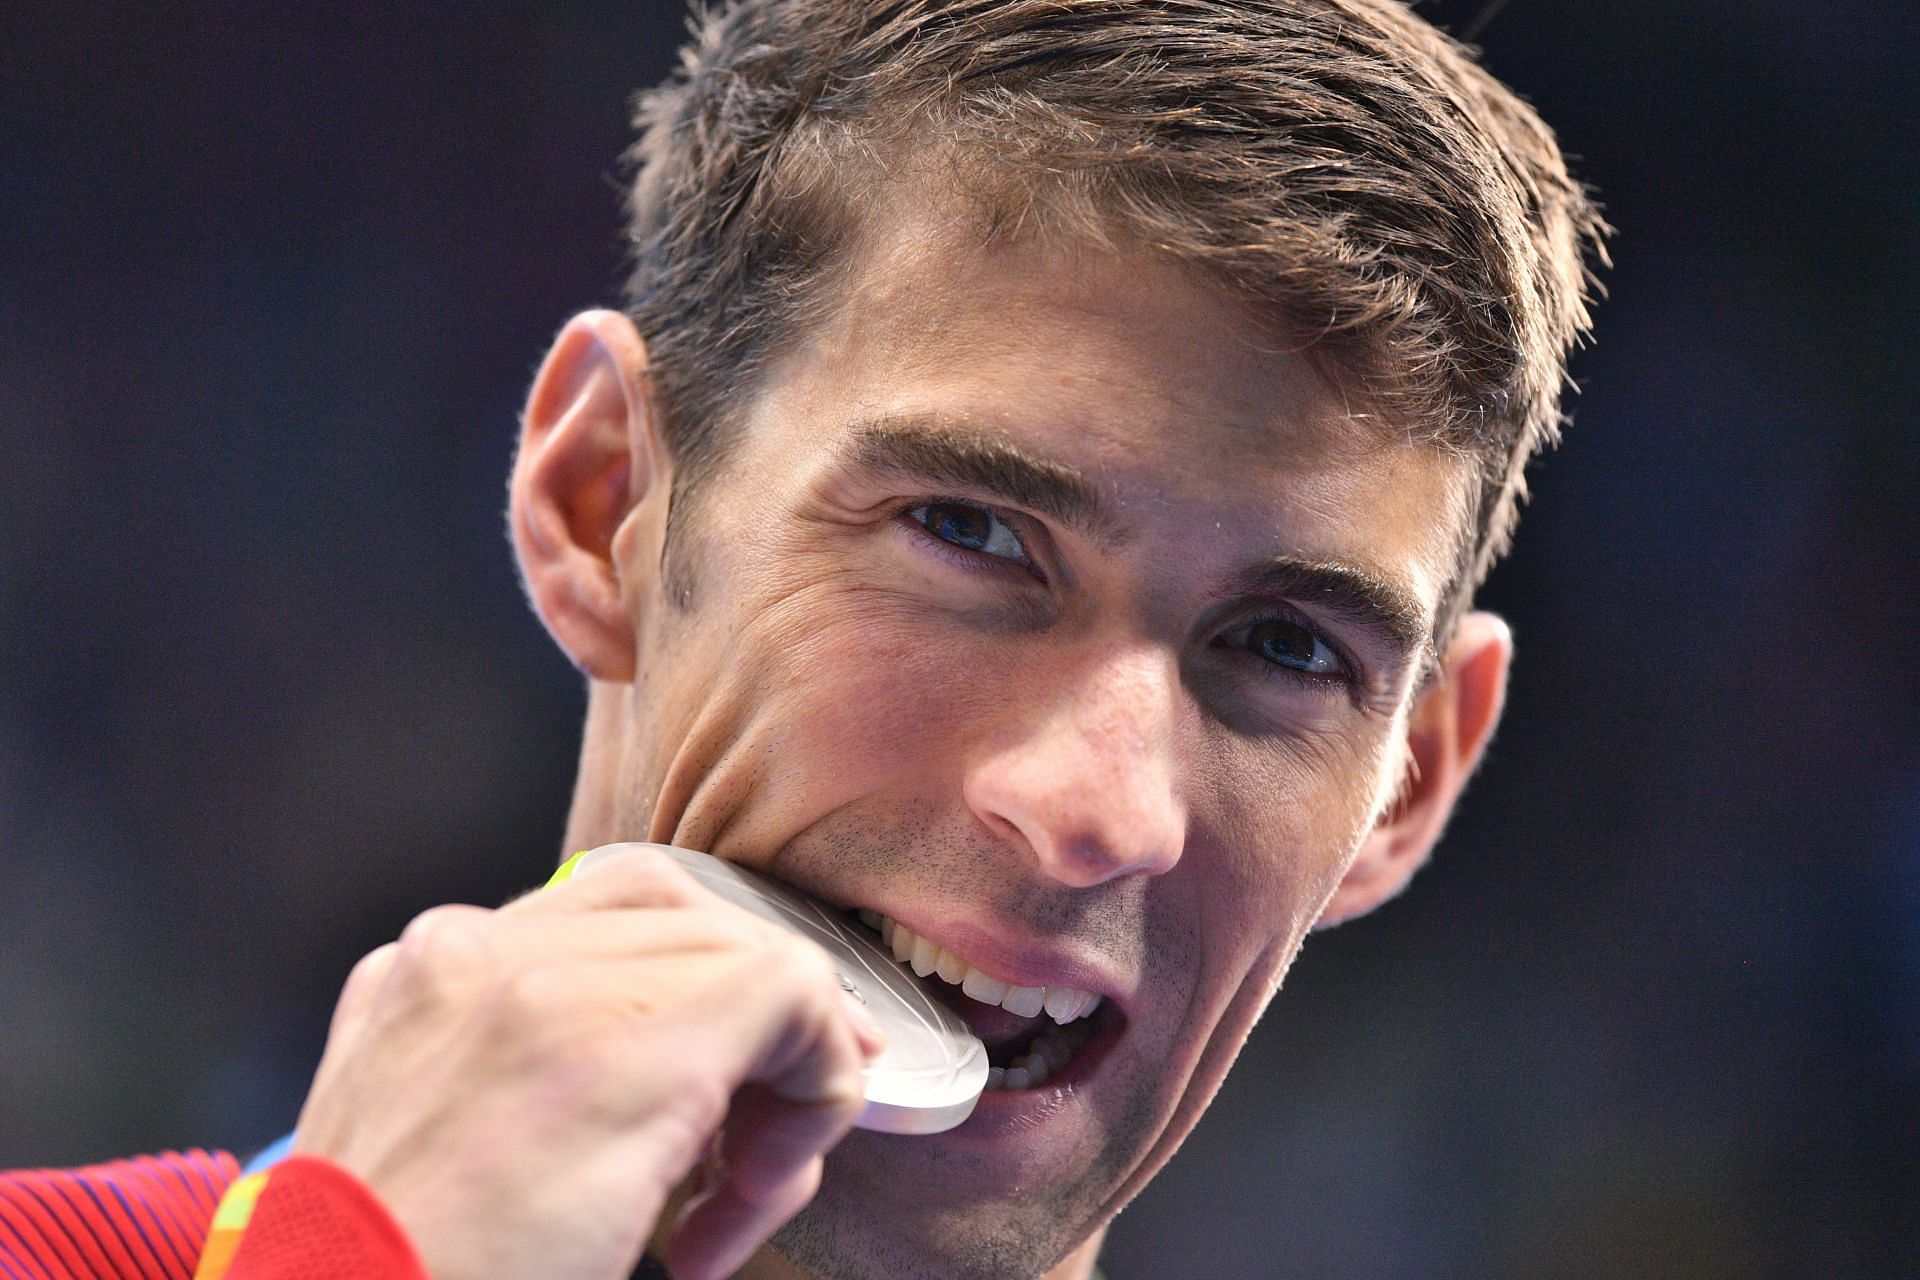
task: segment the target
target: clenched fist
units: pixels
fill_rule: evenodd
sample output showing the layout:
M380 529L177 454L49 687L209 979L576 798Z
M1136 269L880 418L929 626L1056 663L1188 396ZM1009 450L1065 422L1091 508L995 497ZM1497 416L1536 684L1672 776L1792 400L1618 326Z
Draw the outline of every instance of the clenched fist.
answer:
M405 1228L435 1280L540 1277L556 1280L623 1280L637 1260L671 1191L706 1159L701 1189L682 1208L664 1261L683 1280L726 1276L814 1195L824 1157L862 1110L861 1067L883 1048L880 1030L843 994L824 952L708 892L662 853L634 849L596 860L568 881L495 910L451 905L428 911L356 966L339 1000L324 1055L295 1133L293 1150L329 1158L364 1180Z

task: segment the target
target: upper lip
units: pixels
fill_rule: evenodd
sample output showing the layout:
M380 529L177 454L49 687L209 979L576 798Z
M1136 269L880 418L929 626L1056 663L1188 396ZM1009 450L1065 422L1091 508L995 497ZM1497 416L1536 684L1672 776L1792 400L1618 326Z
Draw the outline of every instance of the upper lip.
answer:
M1068 987L1097 994L1125 1008L1130 1003L1136 984L1127 980L1117 967L1085 948L1068 945L1059 935L1042 934L1004 920L987 922L957 910L926 909L905 915L875 904L859 904L887 916L919 936L952 951L989 976L1023 987ZM925 922L930 915L937 923Z

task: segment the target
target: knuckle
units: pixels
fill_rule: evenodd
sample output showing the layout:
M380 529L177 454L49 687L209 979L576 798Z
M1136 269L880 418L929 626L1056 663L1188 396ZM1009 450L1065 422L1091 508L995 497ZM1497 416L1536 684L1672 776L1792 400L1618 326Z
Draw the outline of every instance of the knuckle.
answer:
M603 1047L606 1019L599 1017L591 1003L583 1000L564 965L537 965L498 973L474 994L473 1019L492 1045L503 1070L540 1078L558 1073L567 1083L562 1092L609 1074Z
M514 1024L539 1026L553 1023L561 1010L572 1003L574 984L562 968L539 965L516 970L502 976L494 986L494 1003L505 1018Z
M364 956L355 963L343 985L331 1019L330 1035L343 1033L347 1028L359 1025L372 1015L379 989L392 963L398 944L389 943Z
M733 1085L719 1074L698 1064L676 1061L669 1069L677 1104L691 1120L693 1129L710 1132L718 1128L730 1108L733 1097Z
M838 973L825 951L806 940L790 933L769 940L767 960L790 978L799 992L822 998L837 998L840 988Z
M492 913L478 907L449 905L432 908L413 919L402 932L394 956L394 963L417 975L434 975L454 968L470 970L482 963L487 953L485 926Z
M667 854L658 849L642 847L622 850L595 866L593 872L626 892L645 899L665 898L682 900L698 887L696 881Z
M756 968L762 981L774 981L799 1018L811 1027L813 1036L829 1054L859 1065L861 1057L850 1032L844 1032L843 987L838 971L823 949L797 936L789 935L769 945Z
M714 1137L725 1123L732 1093L718 1086L712 1076L690 1077L676 1086L672 1105L652 1111L647 1119L667 1164L676 1169L689 1169L710 1152Z
M342 990L341 1003L359 1005L369 1000L391 966L398 950L398 943L387 943L360 958L351 969Z

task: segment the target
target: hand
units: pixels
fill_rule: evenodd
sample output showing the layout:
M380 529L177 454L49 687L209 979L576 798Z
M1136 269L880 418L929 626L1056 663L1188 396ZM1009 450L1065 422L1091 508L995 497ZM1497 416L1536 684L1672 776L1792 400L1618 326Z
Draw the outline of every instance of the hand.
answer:
M365 1181L407 1231L434 1280L541 1277L557 1280L623 1280L640 1255L669 1194L712 1151L701 1189L682 1208L664 1261L681 1280L708 1280L730 1274L817 1191L824 1157L862 1110L861 1066L882 1048L881 1032L843 993L820 949L713 895L664 855L640 849L597 860L567 881L496 910L451 905L428 911L356 966L343 992L292 1149L330 1159Z

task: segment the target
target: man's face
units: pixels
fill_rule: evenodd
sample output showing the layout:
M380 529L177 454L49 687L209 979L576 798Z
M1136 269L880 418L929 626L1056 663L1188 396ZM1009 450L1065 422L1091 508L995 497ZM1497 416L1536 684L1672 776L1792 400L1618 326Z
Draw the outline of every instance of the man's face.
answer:
M1460 469L1433 453L1349 421L1342 397L1189 273L1143 255L1070 253L1040 245L972 246L929 222L907 226L762 386L727 464L703 486L663 573L616 538L640 649L636 681L597 687L582 782L596 829L576 839L664 839L758 867L840 906L873 909L999 981L1085 990L1103 997L1086 1041L1041 1087L988 1093L965 1125L930 1138L854 1132L830 1156L819 1197L775 1239L780 1253L819 1275L1030 1276L1051 1265L1134 1195L1188 1133L1403 774L1406 713L1455 543ZM988 1041L1023 1038L1027 1023L996 1010L977 1017Z

